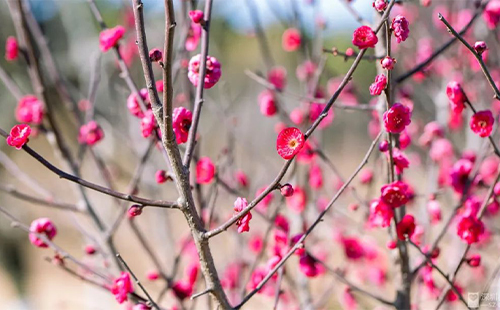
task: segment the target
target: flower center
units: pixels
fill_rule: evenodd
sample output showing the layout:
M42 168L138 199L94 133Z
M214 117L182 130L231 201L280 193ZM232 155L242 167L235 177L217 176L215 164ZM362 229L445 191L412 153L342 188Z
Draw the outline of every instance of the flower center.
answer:
M293 139L289 141L288 146L293 149L297 147L298 143L299 142L295 139Z
M479 121L478 125L483 128L485 128L487 125L488 124L484 121Z

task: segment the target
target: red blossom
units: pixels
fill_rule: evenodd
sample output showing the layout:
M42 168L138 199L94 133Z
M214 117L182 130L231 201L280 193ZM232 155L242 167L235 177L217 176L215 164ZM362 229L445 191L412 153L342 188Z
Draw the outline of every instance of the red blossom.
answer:
M482 138L490 136L493 129L494 122L493 113L489 110L485 110L483 111L479 111L472 116L470 122L470 126L471 130Z
M38 237L35 233L45 235L48 240L52 240L57 234L57 230L55 226L51 220L47 218L40 218L33 221L30 226L29 231L33 233L29 233L29 239L32 244L37 247L43 248L47 248L48 246L42 239Z
M12 127L9 135L6 139L7 144L19 150L28 142L31 131L31 129L29 125L24 124L20 124Z
M361 49L372 48L374 48L378 41L377 35L375 33L369 26L361 26L355 30L353 34L352 43L356 46Z
M99 46L101 50L101 51L105 52L114 47L123 36L125 32L125 27L119 25L113 28L109 28L102 31L101 32L99 36Z
M305 140L303 133L297 128L293 127L289 127L281 131L278 136L276 146L278 154L285 160L289 160L295 156L302 148L304 144Z
M415 220L413 216L407 213L399 223L397 223L396 228L398 239L403 241L407 238L405 237L411 238L415 231L416 226L415 224Z

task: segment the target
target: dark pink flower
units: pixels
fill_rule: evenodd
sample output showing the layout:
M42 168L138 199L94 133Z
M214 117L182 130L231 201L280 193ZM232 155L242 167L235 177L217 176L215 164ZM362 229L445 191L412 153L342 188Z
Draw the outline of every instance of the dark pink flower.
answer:
M382 91L383 92L387 85L387 78L384 74L380 74L375 77L375 81L370 85L369 89L370 93L372 96L376 96L381 95Z
M89 244L85 246L84 250L86 254L91 255L95 254L96 253L96 249L94 245L90 244Z
M485 51L487 50L487 46L485 42L483 41L476 41L474 45L474 50L480 55Z
M308 277L315 277L319 275L322 266L321 265L316 259L309 255L309 254L306 253L300 257L299 262L299 269L302 273Z
M464 92L461 85L456 81L453 81L449 82L446 89L446 93L450 102L452 110L457 113L461 113L462 111L465 107L464 102L465 104L466 98Z
M207 89L212 88L219 80L221 76L221 65L216 58L211 56L207 56L206 65L206 71L204 79L204 88ZM200 61L201 55L199 54L192 57L189 63L188 68L188 77L191 82L194 86L198 85L200 66Z
M7 144L19 150L20 149L24 146L24 144L28 142L31 131L31 129L29 125L24 124L20 124L12 127L9 135L6 139Z
M237 171L235 175L235 178L239 186L243 188L247 188L249 184L248 178L246 174L242 171Z
M197 183L202 184L206 184L211 182L215 175L215 166L209 157L203 157L199 159L199 160L196 167L196 177Z
M163 80L159 80L155 82L155 85L158 92L163 92L164 89Z
M192 112L187 109L183 107L178 107L173 110L173 128L176 138L177 144L181 144L186 142L188 140L189 132L192 122Z
M341 241L344 248L344 252L347 258L351 260L357 260L362 258L365 254L364 248L357 238L353 237L342 237Z
M491 110L483 110L485 111L480 111L474 114L471 118L470 122L470 126L471 130L482 138L490 136L491 132L492 132L494 123L494 119Z
M360 183L363 184L370 184L373 180L373 170L370 168L364 168L360 173Z
M99 36L99 46L101 50L101 51L105 52L114 47L123 36L125 32L125 27L119 25L113 28L109 28L102 31L101 32Z
M199 24L200 23L204 20L204 12L200 10L193 10L189 12L189 17L191 18L192 22Z
M160 276L159 272L155 270L150 270L152 271L148 271L146 275L146 278L151 281L154 281L160 278Z
M287 183L282 186L281 186L280 190L281 194L285 197L289 197L293 195L294 191L293 186L288 183Z
M343 309L348 310L355 310L358 308L358 304L356 299L353 293L352 292L351 288L347 287L344 288L342 295L342 303Z
M467 182L470 174L473 168L473 164L470 160L466 159L459 159L453 166L450 173L451 180L451 184L456 193L462 193Z
M132 205L128 210L128 218L132 218L138 216L142 214L142 206L135 204L136 205Z
M276 89L280 91L284 89L286 85L287 79L287 72L285 68L280 66L278 66L270 69L267 74L267 80L276 87Z
M406 204L409 200L408 191L408 185L401 181L395 181L395 182L382 186L381 191L381 200L385 203L393 208L397 208L401 206Z
M396 169L395 169L397 174L402 174L404 170L404 169L408 168L410 163L408 159L404 153L395 147L393 150L393 162Z
M475 254L470 257L466 259L467 264L472 267L476 267L480 266L481 262L481 255L479 254Z
M496 0L494 0L488 2L483 13L483 17L487 25L490 29L494 29L497 26L500 21L500 1Z
M415 231L415 220L413 216L407 213L399 223L397 223L396 228L398 239L403 241L407 238L405 237L411 238Z
M94 145L98 142L104 138L104 133L102 129L98 124L98 123L94 121L91 121L86 124L82 125L80 128L79 135L78 139L81 144L86 144L90 146Z
M289 160L295 156L302 148L305 141L303 133L297 128L293 127L289 127L280 132L277 138L277 142L276 146L278 154L285 160Z
M17 39L11 36L7 38L5 48L5 59L8 61L12 61L18 59L19 49Z
M318 190L322 188L323 184L323 176L322 171L320 166L315 164L310 165L309 176L309 184L312 189L314 189Z
M438 162L452 158L454 154L453 146L451 142L448 140L444 138L440 138L440 139L435 140L432 144L429 154L430 157L433 161Z
M372 48L374 48L378 41L377 35L375 33L369 26L361 26L354 31L352 39L352 43L356 46L361 49Z
M120 276L114 280L113 286L111 288L111 293L114 294L116 299L120 304L128 300L127 295L130 293L134 292L134 290L130 277L129 273L126 272L122 272Z
M250 228L249 225L250 221L252 218L252 214L248 211L244 216L237 220L236 224L238 228L238 233L248 232ZM248 201L244 198L238 197L234 203L234 208L235 214L237 214L242 211L248 206Z
M292 196L288 197L286 197L286 203L287 207L291 210L296 213L300 213L304 211L306 206L307 200L306 192L301 188L301 187L297 186L294 188L294 192Z
M46 236L48 240L52 240L57 234L57 230L55 226L51 220L47 218L41 218L34 220L31 224L29 229L31 233L29 235L29 239L32 244L37 247L43 248L47 248L48 246L43 240L33 233L41 234Z
M156 120L152 110L147 110L143 117L142 117L140 125L141 129L142 136L147 139L154 131L155 133L156 125Z
M150 61L154 62L158 62L161 61L163 56L161 50L155 48L149 51L149 57Z
M286 29L282 36L282 46L284 50L288 52L292 52L298 50L301 44L301 34L299 30L294 28L288 28L290 29Z
M409 108L399 103L395 103L389 110L384 113L383 118L384 122L384 126L387 132L394 133L401 133L411 122L411 112Z
M393 31L397 41L399 43L406 40L408 38L410 30L409 29L409 23L407 19L403 16L401 15L397 15L393 20L391 26L391 28Z
M177 281L172 287L172 290L177 298L180 300L183 300L192 295L193 291L193 284L189 283L190 282L183 280L179 280L181 281Z
M481 220L472 215L461 217L458 223L457 228L457 235L463 240L469 244L475 243L479 241L479 237L483 234L484 230L484 225Z
M165 170L157 170L155 174L155 179L158 184L161 184L167 181L168 179L168 178L167 174Z
M271 91L266 89L261 92L258 97L258 101L260 109L261 114L269 117L275 115L277 111L277 107L276 106L274 93Z

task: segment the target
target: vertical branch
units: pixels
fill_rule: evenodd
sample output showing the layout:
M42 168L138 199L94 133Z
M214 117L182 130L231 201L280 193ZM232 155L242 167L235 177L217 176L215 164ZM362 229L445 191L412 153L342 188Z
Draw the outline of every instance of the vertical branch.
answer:
M211 20L212 0L207 0L205 3L205 8L204 12L205 22L202 29L201 46L201 53L198 84L196 90L194 111L193 112L193 120L190 131L185 154L184 155L183 164L189 172L189 167L193 156L193 152L196 142L196 136L200 118L201 110L204 100L203 96L204 86L204 80L206 73L206 59L208 55L209 41L209 29Z

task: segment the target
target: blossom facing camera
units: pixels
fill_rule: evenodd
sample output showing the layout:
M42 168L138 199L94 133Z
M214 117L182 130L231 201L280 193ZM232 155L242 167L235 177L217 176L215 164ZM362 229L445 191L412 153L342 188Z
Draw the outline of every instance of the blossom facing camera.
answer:
M215 175L215 166L209 157L202 157L198 162L196 168L196 177L197 183L202 184L206 184L211 182Z
M31 224L29 229L31 233L29 235L29 239L32 244L37 247L43 248L47 248L48 246L43 240L36 235L37 234L45 235L48 240L52 240L57 234L57 230L55 226L51 220L47 218L41 218L34 220Z
M381 200L386 204L393 208L397 208L402 206L406 204L409 200L408 189L408 185L401 181L395 181L395 182L382 186L381 191Z
M493 113L489 110L483 110L485 111L480 111L472 115L470 122L470 127L473 132L483 138L490 136L493 129L494 121Z
M249 225L251 218L252 220L252 215L249 211L244 216L237 220L236 224L238 229L238 233L248 232L250 228ZM234 208L235 214L237 214L242 211L248 206L248 201L244 198L238 197L234 203Z
M192 112L184 107L178 107L173 110L173 128L176 138L177 144L181 144L187 142L192 122Z
M290 128L286 128L280 132L277 138L277 142L276 146L278 154L285 160L289 160L294 157L298 153L299 153L303 146L305 142L305 138L302 132L298 128L292 127L288 127Z
M5 59L8 61L13 61L17 59L19 54L19 47L18 42L16 38L11 36L7 38L5 48Z
M292 52L298 50L301 44L301 35L299 30L294 28L290 28L286 30L285 30L282 36L282 46L284 50L288 52Z
M149 55L150 61L154 62L158 62L162 60L163 55L161 51L159 49L155 48L149 51Z
M213 87L219 80L221 76L221 65L216 58L211 56L207 56L206 65L206 70L204 80L204 88L209 89ZM200 73L201 55L199 54L192 57L189 63L188 68L188 77L190 81L194 86L198 86L199 75Z
M125 32L125 28L123 26L119 25L113 28L109 28L102 31L101 32L99 36L99 46L101 50L101 51L105 52L114 47L123 36Z
M20 124L12 127L9 135L6 139L7 144L19 150L28 142L31 131L31 129L29 125L24 124Z
M409 108L399 103L395 103L390 109L383 114L384 126L387 132L394 133L401 133L411 122L411 112Z
M129 299L127 295L134 292L134 290L130 277L129 273L125 272L122 272L120 276L114 280L113 284L110 289L111 293L114 295L117 302L121 304Z
M384 74L380 74L375 77L375 81L370 85L369 89L370 93L372 96L376 96L381 95L382 91L386 88L387 84L387 78Z
M468 215L470 216L465 216L461 218L457 226L457 235L469 245L475 243L479 241L479 237L483 234L484 230L484 225L480 219L478 219L473 215Z
M378 42L378 38L374 31L368 26L361 26L355 30L353 34L352 41L353 45L354 45L361 49L372 48L376 47L375 46Z

